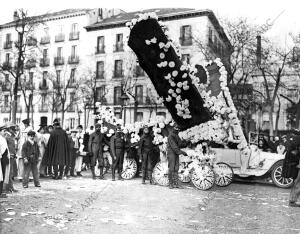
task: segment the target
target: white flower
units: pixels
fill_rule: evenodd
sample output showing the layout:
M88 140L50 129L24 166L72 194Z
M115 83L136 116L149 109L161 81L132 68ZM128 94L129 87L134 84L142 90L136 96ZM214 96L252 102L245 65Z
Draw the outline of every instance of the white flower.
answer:
M173 88L174 87L176 86L176 83L171 81L170 84Z
M160 59L164 59L165 58L165 54L164 53L160 53Z
M156 37L153 37L151 40L151 42L155 44L157 41Z
M172 73L172 76L175 77L178 75L178 71L176 70L175 69Z
M170 61L169 64L170 69L171 68L175 67L175 62L174 61Z
M169 64L167 63L169 62L165 61L163 63L162 61L162 66L165 67Z
M159 48L161 49L166 45L162 42L159 43Z
M187 73L184 73L182 76L182 78L186 78L187 77Z
M160 64L157 64L157 67L161 68L162 67L162 63L158 63Z
M172 98L168 95L168 97L166 99L167 102L171 102Z
M167 76L164 76L164 78L168 80L169 78L170 80L171 76L169 72Z
M178 82L177 85L177 87L181 88L183 84L182 82Z
M170 94L174 93L174 90L173 89L169 89L168 92Z
M189 86L183 86L184 91L185 90L188 90L189 88Z
M148 46L149 45L152 43L148 40L145 40L145 42Z
M176 93L180 94L181 93L181 89L177 88L176 91Z

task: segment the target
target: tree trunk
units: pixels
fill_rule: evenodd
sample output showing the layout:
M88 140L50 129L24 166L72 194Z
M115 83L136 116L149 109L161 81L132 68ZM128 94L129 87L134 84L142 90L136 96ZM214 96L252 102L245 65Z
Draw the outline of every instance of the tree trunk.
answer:
M273 107L270 107L269 114L269 124L270 122L269 126L270 130L269 128L269 136L272 137L274 136L274 132L273 121Z
M138 121L137 120L137 111L138 107L138 103L135 99L134 104L134 122Z
M275 128L275 134L277 137L278 133L278 127L280 115L281 104L279 99L278 97L279 104L278 109L276 113L276 117Z
M64 123L65 111L64 107L65 109L65 105L63 102L62 106L61 115L61 126L63 129Z

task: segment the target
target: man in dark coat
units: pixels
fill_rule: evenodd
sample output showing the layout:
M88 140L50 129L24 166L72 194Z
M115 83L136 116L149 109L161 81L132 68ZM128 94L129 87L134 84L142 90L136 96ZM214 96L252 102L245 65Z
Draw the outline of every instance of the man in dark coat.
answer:
M153 184L152 179L152 171L153 167L152 162L153 161L151 157L153 155L152 152L154 150L153 137L154 136L151 136L148 126L145 126L143 130L143 135L140 140L139 145L139 154L142 159L142 184L145 184L146 177L147 171L148 173L148 177L150 181L150 184Z
M98 178L102 179L104 178L103 175L104 161L103 154L103 149L104 143L108 145L109 145L109 143L106 139L104 135L104 134L101 133L101 126L100 124L96 124L95 127L95 132L93 132L90 136L88 144L88 150L91 154L92 152L91 160L91 164L92 178L94 179L96 178L95 174L95 170L96 160L98 160L100 171L100 177Z
M167 149L167 153L169 172L168 176L169 178L169 188L171 189L176 188L180 188L179 183L178 173L179 167L179 155L184 154L182 155L187 155L187 153L179 149L185 147L185 143L180 139L178 135L179 129L177 125L175 124L173 130L168 137Z
M48 142L47 153L47 163L49 166L53 166L54 170L54 179L62 179L64 170L64 166L65 168L65 175L69 174L68 173L69 168L71 164L71 159L70 155L69 142L68 137L65 131L60 127L60 123L56 120L53 125L55 129L51 132L50 137ZM58 172L59 170L59 174L58 176Z
M29 176L30 171L32 171L35 187L41 187L39 182L38 163L38 162L41 158L41 156L38 144L34 140L35 135L36 135L34 131L30 130L27 134L28 136L28 140L23 144L22 149L22 157L24 161L24 167L23 186L24 188L28 188Z
M294 184L291 190L289 201L289 206L296 207L300 207L300 204L296 203L298 198L300 194L300 175L299 171L300 165L299 161L300 155L299 146L300 148L300 134L298 135L297 133L297 135L293 137L293 139L289 142L287 152L284 161L283 165L282 176L286 178L291 178L291 176L294 180Z
M123 167L124 156L125 148L125 139L124 135L121 130L121 126L119 125L117 125L116 133L115 135L111 137L110 147L112 156L112 180L115 181L115 170L117 167L119 176L118 177L119 180L123 180L121 176Z

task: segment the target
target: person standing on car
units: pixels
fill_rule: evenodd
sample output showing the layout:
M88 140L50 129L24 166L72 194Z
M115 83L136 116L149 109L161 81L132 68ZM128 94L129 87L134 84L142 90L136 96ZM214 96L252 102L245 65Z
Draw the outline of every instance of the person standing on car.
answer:
M169 178L169 187L170 189L177 188L181 188L179 185L179 179L178 175L179 165L179 155L183 155L187 156L187 153L179 149L184 147L186 147L185 146L184 142L180 139L178 135L179 131L179 127L175 124L173 129L168 137L167 148L167 153L169 172L168 176Z

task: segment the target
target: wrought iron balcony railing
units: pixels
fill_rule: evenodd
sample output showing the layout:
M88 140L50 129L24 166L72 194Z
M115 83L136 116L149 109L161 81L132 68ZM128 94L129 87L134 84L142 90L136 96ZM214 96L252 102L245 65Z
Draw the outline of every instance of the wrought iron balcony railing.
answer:
M50 65L50 59L48 58L43 58L41 59L40 60L40 67L46 67Z
M69 40L79 40L79 32L71 32L69 35Z
M44 45L45 44L49 44L50 42L50 36L45 36L41 38L40 43L40 44Z
M68 64L78 64L79 62L79 57L77 56L69 56L68 59Z
M123 43L118 43L114 45L114 52L123 52L124 51L124 47Z
M98 46L100 47L95 47L95 54L100 54L105 53L105 46Z
M59 34L55 36L55 42L61 42L65 41L65 34Z
M97 71L96 75L96 79L104 79L104 71Z
M186 37L188 38L184 37L179 37L180 44L183 46L188 46L192 45L192 37Z
M64 57L54 57L54 64L55 66L59 65L63 65L64 63Z
M13 42L11 41L5 41L4 43L4 47L3 45L4 49L11 49L12 47Z

